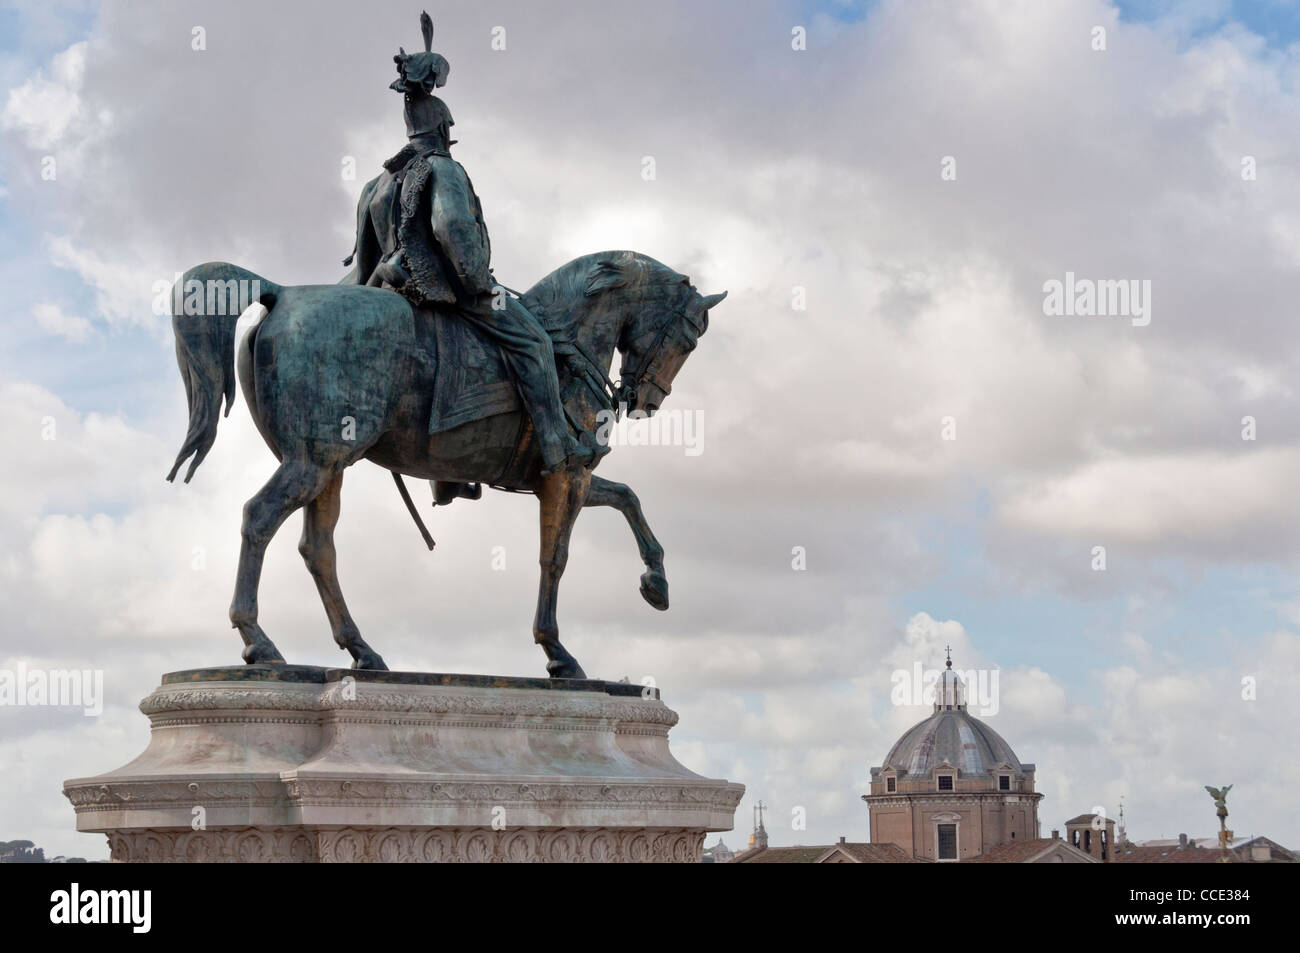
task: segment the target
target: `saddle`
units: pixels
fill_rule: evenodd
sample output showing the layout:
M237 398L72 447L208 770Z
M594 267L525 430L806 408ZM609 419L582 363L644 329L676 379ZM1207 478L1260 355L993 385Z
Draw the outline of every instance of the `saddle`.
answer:
M428 433L434 434L488 417L521 409L522 402L501 348L488 334L452 309L439 308L432 312L422 309L432 323L437 360Z

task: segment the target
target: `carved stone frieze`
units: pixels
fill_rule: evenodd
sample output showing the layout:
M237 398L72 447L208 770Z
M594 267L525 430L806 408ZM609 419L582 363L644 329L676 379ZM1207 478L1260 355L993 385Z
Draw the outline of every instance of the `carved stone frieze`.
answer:
M184 863L268 862L273 863L551 863L580 862L697 863L705 832L682 830L592 828L495 830L491 828L447 828L428 830L401 828L348 828L317 830L299 828L194 830L153 830L110 833L108 837L113 862Z

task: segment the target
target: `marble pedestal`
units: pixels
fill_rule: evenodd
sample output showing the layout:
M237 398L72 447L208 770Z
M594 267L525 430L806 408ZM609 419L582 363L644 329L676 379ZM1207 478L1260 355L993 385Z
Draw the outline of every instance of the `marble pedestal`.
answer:
M138 758L113 772L64 783L81 831L105 833L115 861L382 862L505 861L698 862L705 832L730 830L744 786L700 776L683 767L668 750L668 732L678 719L653 690L621 683L363 671L295 666L258 665L171 673L139 706L152 723L150 745Z

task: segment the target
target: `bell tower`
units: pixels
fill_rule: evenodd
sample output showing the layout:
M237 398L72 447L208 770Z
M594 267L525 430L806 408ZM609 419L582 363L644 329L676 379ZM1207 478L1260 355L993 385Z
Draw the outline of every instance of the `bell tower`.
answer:
M1065 826L1068 843L1103 862L1110 862L1114 848L1115 821L1105 815L1091 814L1084 814L1066 821Z
M760 801L754 806L754 828L749 837L748 844L748 850L768 848L768 836L764 826L763 814L767 807Z

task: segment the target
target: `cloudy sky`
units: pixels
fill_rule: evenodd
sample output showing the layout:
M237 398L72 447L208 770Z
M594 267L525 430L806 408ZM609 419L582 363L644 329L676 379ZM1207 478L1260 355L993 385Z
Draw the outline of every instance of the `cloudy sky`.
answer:
M950 643L957 667L999 670L999 712L986 718L1038 772L1043 832L1078 813L1124 805L1131 838L1210 834L1218 825L1202 785L1230 783L1233 828L1300 847L1295 709L1300 678L1300 426L1295 305L1300 285L1300 16L1288 2L848 2L431 3L461 160L482 196L499 277L519 288L581 253L634 248L689 274L703 292L730 291L665 407L702 415L704 448L620 447L601 471L635 487L666 550L673 608L656 614L636 594L640 560L620 516L596 509L579 521L561 598L564 641L594 677L653 677L682 718L673 747L690 768L748 786L729 844L742 843L762 797L774 845L865 839L868 771L928 708L890 704L894 670L939 666ZM405 141L391 55L419 46L418 3L324 3L7 1L0 5L0 315L0 473L0 667L102 669L107 699L98 719L61 709L0 708L0 839L29 838L53 853L107 856L103 838L77 834L60 782L118 767L145 747L148 727L135 706L167 670L237 662L241 643L227 621L242 504L275 468L240 401L192 485L162 481L186 428L169 322L150 309L154 283L209 258L236 261L281 283L334 282L342 274L359 186ZM541 675L530 629L536 585L536 505L530 498L495 494L429 515L438 550L427 553L384 472L365 463L349 472L338 539L342 582L362 631L395 669ZM296 517L272 544L262 587L262 623L294 663L343 664L296 548ZM1044 314L1044 282L1079 278L1150 282L1150 318Z

